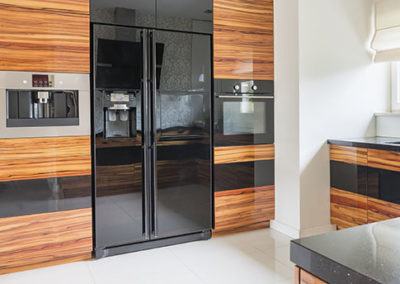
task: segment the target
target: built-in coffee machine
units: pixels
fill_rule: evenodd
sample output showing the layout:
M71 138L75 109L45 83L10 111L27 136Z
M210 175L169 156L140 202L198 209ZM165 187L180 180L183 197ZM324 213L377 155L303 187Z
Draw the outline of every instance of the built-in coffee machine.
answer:
M104 91L104 138L128 138L136 136L136 97L134 93L122 92L110 92Z
M87 135L90 130L90 103L89 76L86 74L77 74L18 72L12 72L0 71L0 138L36 137L57 136L64 136Z
M41 126L58 126L79 125L79 114L78 110L79 106L79 92L76 90L39 90L22 89L18 90L6 90L7 102L7 127Z

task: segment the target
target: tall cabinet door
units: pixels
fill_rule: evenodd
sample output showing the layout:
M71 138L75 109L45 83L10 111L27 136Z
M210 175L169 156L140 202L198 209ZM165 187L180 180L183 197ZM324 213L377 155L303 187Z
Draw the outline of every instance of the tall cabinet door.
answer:
M153 154L153 218L152 223L153 237L166 237L196 232L211 228L212 213L211 208L211 131L211 36L178 32L154 31L151 42L153 58L151 65L152 72L153 132L154 149Z
M145 37L142 30L131 28L107 26L103 25L93 25L93 69L94 73L93 104L93 118L94 124L92 136L94 140L95 150L95 169L96 173L95 186L95 211L96 249L100 249L142 241L148 238L146 217L145 210L146 196L143 184L143 162L144 158L142 133L143 125L143 88L142 84L143 72L143 56ZM129 108L127 111L117 107L118 100L125 102L126 98L130 98L126 104Z

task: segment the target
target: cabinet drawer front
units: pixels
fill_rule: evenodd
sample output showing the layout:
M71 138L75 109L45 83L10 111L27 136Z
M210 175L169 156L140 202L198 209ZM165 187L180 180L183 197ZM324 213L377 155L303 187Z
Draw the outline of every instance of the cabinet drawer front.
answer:
M368 149L364 148L350 147L346 146L330 145L330 160L352 164L362 165L363 166L367 166L367 158Z
M265 144L263 145L257 145L239 146L217 147L214 148L214 164L223 164L230 163L245 162L263 160L274 160L274 144Z
M378 222L381 221L393 218L400 217L400 205L385 201L369 197L368 200L368 223Z
M274 218L274 211L275 207L274 198L274 186L270 186L268 187L263 187L219 192L215 193L215 231L219 232L222 231L230 230L262 222L266 222Z
M400 171L400 152L390 151L385 150L369 149L368 152L368 166L370 167L384 169L392 171Z
M366 196L353 193L333 188L331 188L331 223L336 224L338 227L340 229L353 227L359 225L367 224L367 198Z

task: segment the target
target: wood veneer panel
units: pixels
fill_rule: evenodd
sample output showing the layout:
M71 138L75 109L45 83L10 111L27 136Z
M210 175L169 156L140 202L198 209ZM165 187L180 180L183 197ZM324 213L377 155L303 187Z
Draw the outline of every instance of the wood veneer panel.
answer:
M368 149L366 148L362 148L343 146L334 145L330 145L330 160L347 163L351 164L355 164L365 166L367 166L368 156Z
M400 217L400 205L382 200L379 200L374 198L368 197L368 223L376 222L394 218L399 217Z
M274 61L273 16L273 0L214 0L214 77L220 79L241 79L274 80Z
M371 167L389 170L392 171L400 171L400 152L390 151L385 150L369 149L368 152L368 166Z
M218 192L215 193L215 232L227 231L262 222L266 222L274 218L275 201L274 198L274 186L264 186L266 187L261 187Z
M264 144L262 145L252 145L240 146L218 147L214 147L214 164L219 164L232 163L253 161L262 160L274 160L274 144Z
M300 284L300 268L297 266L295 266L294 269L294 283L296 284Z
M90 136L80 136L78 137L59 137L35 138L0 139L0 182L9 181L46 178L87 175L91 175L91 161Z
M33 159L37 158L41 159L46 158L76 156L85 156L91 155L90 142L90 136L80 136L76 137L57 137L35 138L2 139L0 139L0 161L20 159Z
M74 157L46 158L40 159L30 159L8 160L0 161L0 182L20 180L39 179L57 177L62 177L84 175L91 175L91 156L76 156Z
M56 0L0 0L0 70L19 71L28 71L80 73L90 73L90 61L89 0L68 0L64 1Z
M302 269L300 269L300 283L303 284L328 284L327 282L323 281L310 273Z
M331 188L330 194L331 218L331 223L337 225L339 230L340 229L353 227L359 225L367 224L367 196L357 194L341 190L335 188Z
M92 249L92 208L81 209L16 217L4 218L0 219L0 262L0 274L46 266L80 260L89 259Z

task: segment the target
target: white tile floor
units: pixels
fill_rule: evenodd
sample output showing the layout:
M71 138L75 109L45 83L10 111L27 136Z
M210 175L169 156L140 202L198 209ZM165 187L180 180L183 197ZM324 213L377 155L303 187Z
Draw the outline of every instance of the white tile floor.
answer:
M154 284L158 283L171 284L214 284L228 283L233 284L237 283L290 284L294 283L293 276L293 265L289 260L289 238L271 229L265 229L215 238L208 241L195 242L128 254L91 261L74 263L21 272L0 276L0 284L97 284Z

